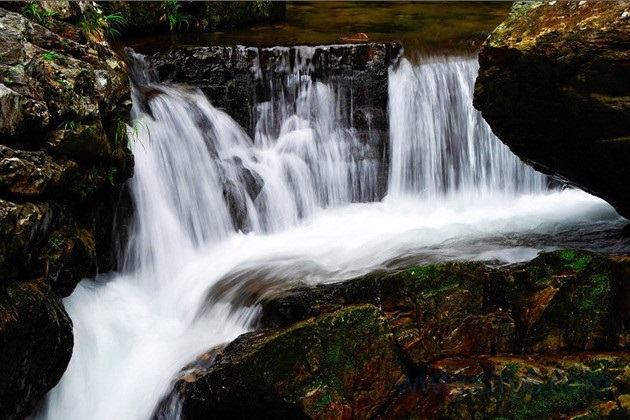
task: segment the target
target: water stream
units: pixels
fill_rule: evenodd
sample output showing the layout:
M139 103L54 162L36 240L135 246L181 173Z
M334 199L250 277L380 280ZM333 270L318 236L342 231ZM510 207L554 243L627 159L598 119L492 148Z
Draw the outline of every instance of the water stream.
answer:
M339 118L342 105L333 85L311 82L309 78L286 74L285 83L297 83L299 93L291 104L276 94L272 103L259 104L260 116L253 140L227 114L213 107L200 91L190 87L152 84L140 58L137 64L133 117L137 122L134 130L135 175L130 184L136 212L129 242L124 253L121 272L83 281L64 303L74 323L75 349L69 367L58 386L50 393L39 417L53 419L149 419L179 370L201 352L251 329L257 315L257 307L241 305L250 297L272 292L298 281L309 283L339 281L376 270L453 259L479 259L498 264L532 259L538 251L571 246L621 252L620 229L625 223L608 204L581 191L548 187L548 179L522 164L494 135L470 103L477 67L474 58L429 59L416 66L405 60L389 74L390 170L388 194L382 201L373 201L378 165L355 158L360 144L348 118Z

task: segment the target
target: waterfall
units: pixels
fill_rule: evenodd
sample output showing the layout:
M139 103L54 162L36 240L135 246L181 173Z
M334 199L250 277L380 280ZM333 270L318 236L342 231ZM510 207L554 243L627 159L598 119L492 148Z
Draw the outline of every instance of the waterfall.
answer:
M481 259L508 262L530 259L540 250L562 246L563 232L580 232L570 240L588 239L588 231L601 231L620 224L620 218L604 202L579 191L547 191L545 178L522 164L496 139L471 105L472 84L477 70L473 59L448 59L415 66L405 60L389 74L391 150L389 194L383 201L375 201L378 162L359 158L362 147L347 112L353 112L333 83L314 82L303 69L287 69L280 86L272 86L268 100L254 105L258 115L253 138L194 87L153 84L139 56L132 71L135 80L132 136L136 167L130 186L136 211L120 273L84 280L64 303L74 323L75 347L70 365L38 416L51 419L148 419L169 389L170 381L187 362L214 345L231 340L251 328L257 316L255 298L299 281L309 283L341 280L400 265L455 259Z
M413 66L404 58L396 70L390 69L389 97L391 166L389 193L398 196L405 195L418 196L428 200L448 196L471 196L476 199L499 195L510 198L520 194L539 194L545 191L548 181L546 177L524 164L496 137L477 111L471 105L478 65L474 60L453 57L439 60L429 60L421 66Z

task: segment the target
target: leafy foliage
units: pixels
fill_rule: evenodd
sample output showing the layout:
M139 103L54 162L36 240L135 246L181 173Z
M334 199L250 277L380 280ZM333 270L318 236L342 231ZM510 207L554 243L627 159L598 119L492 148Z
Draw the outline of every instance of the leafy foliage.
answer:
M178 1L174 0L163 1L164 14L160 20L167 22L171 31L176 29L180 29L184 25L187 30L190 26L190 21L194 19L192 15L182 13L182 5Z
M52 19L59 14L54 11L45 10L39 5L35 2L29 2L22 11L23 16L33 20L38 23L45 26L52 24Z

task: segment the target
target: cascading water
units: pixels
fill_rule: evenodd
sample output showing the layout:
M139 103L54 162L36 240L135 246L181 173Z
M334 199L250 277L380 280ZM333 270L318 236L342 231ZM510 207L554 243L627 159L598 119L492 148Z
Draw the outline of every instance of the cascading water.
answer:
M432 201L444 197L463 197L467 195L474 199L502 196L510 199L519 194L542 194L547 188L548 179L524 164L502 143L496 138L479 113L471 106L477 65L476 61L451 58L438 61L432 60L421 66L412 66L408 60L403 60L397 70L390 70L390 105L391 170L389 188L389 193L394 196L409 195Z
M476 68L473 59L450 59L414 66L405 60L390 75L390 108L391 154L389 195L381 202L364 202L375 196L376 165L357 161L351 151L359 146L348 118L340 118L341 103L334 86L311 82L305 73L286 73L283 88L296 83L292 102L281 94L257 106L260 114L253 141L228 115L214 108L200 92L189 87L156 85L136 75L137 90L134 100L136 170L130 186L137 211L121 273L83 281L64 303L74 322L75 350L69 367L59 385L51 392L39 416L51 419L149 419L178 371L196 355L251 328L257 308L242 306L248 298L295 281L311 282L340 280L401 264L472 258L509 262L531 258L540 250L567 244L588 247L593 242L579 239L591 232L614 228L623 222L606 203L578 191L545 191L545 178L520 163L493 135L469 103ZM176 409L166 416L176 417Z

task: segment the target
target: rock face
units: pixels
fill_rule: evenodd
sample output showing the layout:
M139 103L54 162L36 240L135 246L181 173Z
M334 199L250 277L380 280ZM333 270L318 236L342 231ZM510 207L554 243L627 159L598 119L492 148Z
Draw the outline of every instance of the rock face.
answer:
M521 158L543 172L552 174L607 200L625 217L630 217L630 169L625 158L630 151L630 25L630 7L627 2L534 2L514 5L507 20L494 30L479 52L480 70L476 85L474 103L499 137Z
M453 263L411 268L394 274L374 275L338 284L297 288L283 296L262 301L261 325L267 329L243 335L225 347L215 348L182 371L169 402L179 399L185 418L251 418L265 414L295 418L543 418L560 413L570 418L583 414L620 419L629 415L628 324L630 317L630 261L626 258L608 258L590 253L569 250L543 254L531 262L500 268L488 268L479 263Z
M383 196L386 190L387 177L388 121L387 113L388 95L388 67L398 62L402 51L401 45L396 43L380 44L356 44L262 48L244 47L208 47L181 49L156 54L147 58L160 82L171 82L186 83L202 89L214 106L224 110L252 135L258 118L258 105L265 102L272 102L280 96L287 101L299 99L299 93L296 89L296 78L307 78L314 82L320 81L334 85L342 107L339 118L350 128L355 129L362 146L360 154L354 157L358 160L368 159L375 160L380 165L379 178L379 196Z
M72 347L71 323L58 298L68 295L82 278L111 268L113 263L112 242L113 213L120 183L130 176L134 164L127 143L125 127L131 102L125 65L102 39L106 26L96 7L92 2L7 3L16 13L0 8L0 358L0 418L24 417L60 378L70 358Z

